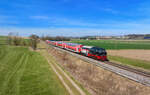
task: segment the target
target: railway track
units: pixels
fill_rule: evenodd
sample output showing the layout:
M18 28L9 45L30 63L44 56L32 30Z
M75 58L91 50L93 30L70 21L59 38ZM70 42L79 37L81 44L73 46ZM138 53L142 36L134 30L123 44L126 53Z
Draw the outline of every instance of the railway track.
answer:
M68 50L57 47L50 45L53 47L58 50L65 52L66 52L81 59L87 62L95 65L99 67L103 67L101 68L108 70L112 72L120 75L127 78L135 81L142 84L150 87L150 74L149 72L145 72L145 71L129 67L130 66L127 66L115 63L107 61L103 62L97 60L81 55L78 54L70 51L71 50Z
M119 68L123 68L122 69L130 71L144 76L149 77L150 77L150 73L149 72L145 72L145 71L133 68L132 68L128 66L123 65L111 62L105 62L103 63L109 64L115 66Z

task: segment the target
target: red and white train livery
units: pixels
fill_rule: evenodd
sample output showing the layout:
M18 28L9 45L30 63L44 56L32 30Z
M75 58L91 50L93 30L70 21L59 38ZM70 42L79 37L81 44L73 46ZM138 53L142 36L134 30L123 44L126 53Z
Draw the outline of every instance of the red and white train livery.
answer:
M90 57L95 58L93 59L97 59L103 61L107 61L107 53L105 49L103 48L96 47L92 46L85 46L80 44L72 43L65 42L59 41L54 41L46 40L46 43L52 45L63 48L64 49L70 50L77 53Z

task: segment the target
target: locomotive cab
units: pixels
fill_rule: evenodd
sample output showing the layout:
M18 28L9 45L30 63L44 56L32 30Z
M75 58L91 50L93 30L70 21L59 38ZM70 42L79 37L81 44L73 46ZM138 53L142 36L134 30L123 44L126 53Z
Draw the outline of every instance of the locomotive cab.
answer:
M95 47L93 47L89 49L89 55L97 59L102 61L106 61L107 59L107 53L105 49L103 48Z
M94 54L98 56L106 56L107 54L106 50L103 48L96 47L92 47L89 51L89 53Z

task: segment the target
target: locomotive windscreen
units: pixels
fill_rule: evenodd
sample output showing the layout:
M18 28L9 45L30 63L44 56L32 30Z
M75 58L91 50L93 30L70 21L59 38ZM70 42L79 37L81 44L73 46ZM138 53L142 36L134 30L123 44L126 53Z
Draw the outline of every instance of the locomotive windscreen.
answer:
M92 47L90 50L92 53L100 55L106 55L107 54L105 49L97 47Z

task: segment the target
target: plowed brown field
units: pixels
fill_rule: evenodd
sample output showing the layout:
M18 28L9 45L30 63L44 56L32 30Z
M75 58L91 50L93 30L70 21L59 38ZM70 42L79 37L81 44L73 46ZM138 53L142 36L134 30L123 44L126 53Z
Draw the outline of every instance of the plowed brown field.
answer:
M116 56L120 56L128 58L138 59L141 60L150 61L150 50L107 50L108 54L109 55Z

